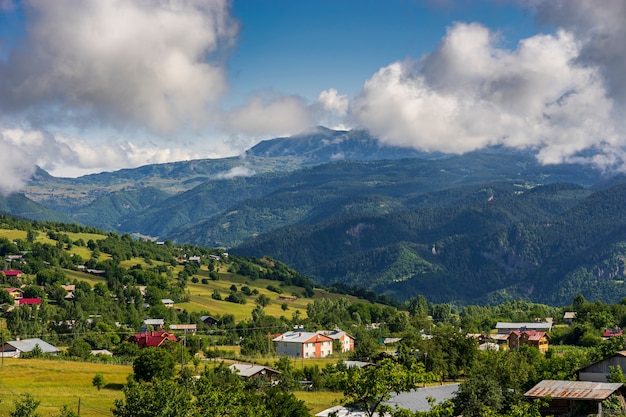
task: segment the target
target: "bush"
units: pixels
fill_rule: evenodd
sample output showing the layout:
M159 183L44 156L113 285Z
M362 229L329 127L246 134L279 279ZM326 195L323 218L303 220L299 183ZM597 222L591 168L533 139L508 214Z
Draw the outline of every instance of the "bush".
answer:
M274 285L271 284L266 287L267 289L268 290L282 295L283 291L281 288L277 287Z
M209 279L205 278L204 277L201 281L203 285L204 284L207 285L209 283Z

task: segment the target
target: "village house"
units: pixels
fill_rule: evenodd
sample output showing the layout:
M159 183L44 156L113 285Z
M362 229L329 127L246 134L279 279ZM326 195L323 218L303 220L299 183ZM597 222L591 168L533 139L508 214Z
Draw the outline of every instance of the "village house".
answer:
M290 331L278 336L273 339L275 350L278 355L284 355L299 358L322 358L333 354L333 339L320 333L314 332Z
M36 297L38 298L22 298L18 300L16 300L16 305L21 306L23 305L40 306L42 302L41 298Z
M64 284L66 285L61 285L61 289L62 287L67 293L64 298L67 300L72 300L74 297L74 293L76 289L76 285L72 284Z
M23 353L30 353L38 346L42 353L47 354L56 354L60 352L60 350L54 346L46 342L39 338L34 338L30 339L27 339L16 341L5 342L0 349L0 355L3 357L18 358Z
M166 331L150 331L152 332L138 333L129 337L128 341L132 343L136 343L140 347L160 347L167 341L177 342L177 339L175 335Z
M355 346L355 339L347 333L337 328L331 331L323 330L316 332L322 334L334 340L337 340L341 348L340 352L346 352L353 351Z
M161 299L162 304L167 307L170 308L174 307L175 302L171 299Z
M3 270L2 273L4 273L5 277L8 278L21 278L25 275L24 274L21 270Z
M623 336L623 332L621 328L615 327L616 328L609 329L605 329L602 336L605 340L610 338L613 337L618 337Z
M22 290L18 288L4 288L4 290L8 292L13 298L14 300L18 300L23 298L23 294L24 294L23 290Z
M525 331L513 331L509 333L508 342L509 349L519 349L520 346L529 346L537 348L540 352L544 354L547 352L549 345L549 337L547 333L542 331L527 330Z
M139 330L140 332L144 332L153 329L163 329L165 326L165 319L143 319L143 325Z

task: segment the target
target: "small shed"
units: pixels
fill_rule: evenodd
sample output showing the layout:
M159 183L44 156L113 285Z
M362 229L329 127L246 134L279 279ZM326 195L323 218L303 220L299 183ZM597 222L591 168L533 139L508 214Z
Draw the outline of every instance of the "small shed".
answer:
M265 366L253 364L245 363L240 363L236 364L233 364L228 367L233 372L246 379L259 378L263 377L268 379L268 381L274 381L279 377L281 373L275 369Z
M546 397L550 397L549 405L540 409L542 416L558 416L571 413L579 407L587 407L591 410L597 410L597 415L602 416L602 402L614 394L618 395L623 406L624 402L622 389L623 383L608 383L581 381L543 380L524 394L526 398L533 399Z
M212 316L208 315L203 315L205 316L201 316L200 319L204 324L211 326L216 326L219 324L219 320L216 318Z
M568 325L570 325L576 320L577 316L577 312L573 312L569 311L568 312L564 312L564 317L563 315L564 322Z
M626 350L622 350L607 358L595 362L577 370L578 380L582 381L599 382L607 382L607 377L610 371L610 367L614 367L619 366L622 370L622 372L626 372Z

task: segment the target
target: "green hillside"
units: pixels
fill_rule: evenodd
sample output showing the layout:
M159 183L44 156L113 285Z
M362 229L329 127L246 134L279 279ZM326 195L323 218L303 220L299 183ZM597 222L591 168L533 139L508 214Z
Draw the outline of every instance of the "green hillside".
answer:
M401 299L420 293L438 301L483 302L520 298L560 304L580 293L591 299L617 301L626 295L626 287L622 285L624 266L626 185L622 184L597 192L569 184L555 184L526 190L495 186L489 192L476 190L492 197L485 198L483 203L426 208L378 216L354 216L305 227L290 227L258 237L238 247L234 252L250 256L264 253L286 262L311 277L328 285L333 282L354 283Z

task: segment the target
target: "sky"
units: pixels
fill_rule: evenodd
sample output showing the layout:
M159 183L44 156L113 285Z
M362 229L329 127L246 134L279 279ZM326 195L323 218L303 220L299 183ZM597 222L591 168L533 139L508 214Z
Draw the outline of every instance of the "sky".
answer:
M383 143L430 151L462 153L496 145L533 151L541 163L582 162L608 172L626 171L626 83L622 82L626 69L626 3L622 0L473 0L0 0L0 194L19 191L39 166L56 176L75 176L163 162L239 155L263 139L294 135L320 125L338 129L366 129Z

